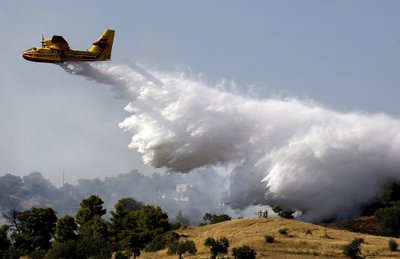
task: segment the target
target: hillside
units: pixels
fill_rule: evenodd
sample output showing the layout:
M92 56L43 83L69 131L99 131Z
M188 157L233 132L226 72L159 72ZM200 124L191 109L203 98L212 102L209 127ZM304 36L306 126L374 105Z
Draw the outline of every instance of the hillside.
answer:
M322 225L331 228L339 229L368 234L374 235L385 236L391 236L391 231L387 229L382 228L378 220L378 219L373 216L362 216L364 217L360 217L352 219L331 223L321 224Z
M195 256L186 255L184 258L209 258L210 254L208 249L203 245L204 241L207 237L220 238L224 236L228 238L230 242L230 254L232 248L247 244L257 251L257 258L345 258L342 253L343 246L347 244L352 240L357 237L363 238L365 242L361 245L362 251L362 255L368 258L400 258L400 252L391 252L388 247L388 242L391 238L351 232L343 230L329 228L299 221L275 217L266 219L253 218L239 219L234 220L217 224L198 227L191 227L187 229L177 231L186 238L195 242L198 251ZM177 256L168 256L165 250L155 253L144 253L139 258L177 258ZM264 235L273 235L275 239L274 243L266 243ZM279 230L285 228L289 231L287 236L278 233ZM400 239L395 240L400 244Z

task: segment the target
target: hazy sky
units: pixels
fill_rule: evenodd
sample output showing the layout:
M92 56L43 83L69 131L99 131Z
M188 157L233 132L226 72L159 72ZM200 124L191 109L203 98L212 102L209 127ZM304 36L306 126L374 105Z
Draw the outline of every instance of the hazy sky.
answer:
M112 63L132 65L138 63L168 71L184 70L199 74L212 85L224 78L234 80L243 94L252 89L262 98L274 96L311 99L333 110L344 111L356 110L371 113L386 113L398 118L400 114L400 31L400 1L210 1L67 1L16 1L0 0L0 56L0 175L7 173L25 175L33 171L39 171L56 184L61 184L61 172L65 169L67 181L73 181L79 178L112 176L135 168L150 173L153 169L144 165L135 150L127 149L131 138L117 126L128 114L122 109L128 102L115 99L107 86L69 75L56 65L27 62L21 58L21 51L40 44L42 32L49 39L53 34L62 35L73 49L88 49L106 27L116 29Z

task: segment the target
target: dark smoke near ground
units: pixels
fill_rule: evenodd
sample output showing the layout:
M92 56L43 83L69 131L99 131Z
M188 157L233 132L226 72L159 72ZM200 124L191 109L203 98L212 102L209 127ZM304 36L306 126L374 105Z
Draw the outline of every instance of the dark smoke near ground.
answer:
M178 74L107 64L69 64L62 65L67 72L110 86L117 97L128 101L126 111L131 115L120 124L121 129L133 135L129 147L141 152L144 163L176 172L187 173L200 168L227 167L228 191L219 195L223 201L233 208L243 209L256 204L277 204L284 208L301 211L305 220L318 221L335 218L339 219L355 216L388 184L400 179L400 120L384 114L366 114L358 112L343 113L328 109L316 104L296 99L256 99L221 90L221 86L210 86L201 81ZM215 176L210 175L206 181L213 182Z
M29 209L33 206L42 207L51 207L55 209L59 216L66 214L74 215L83 199L93 194L97 194L104 200L107 211L114 210L114 205L117 200L128 197L132 197L141 202L159 206L173 218L180 212L194 224L199 223L206 212L236 214L220 203L216 196L221 192L220 188L225 185L224 179L212 170L204 171L200 170L189 175L177 174L155 174L150 177L145 176L135 171L113 177L108 177L103 180L97 179L80 179L76 185L66 184L58 189L52 183L44 178L40 172L34 172L21 178L10 174L0 177L0 212L6 212L13 208L19 210ZM213 179L213 184L209 183L209 178Z

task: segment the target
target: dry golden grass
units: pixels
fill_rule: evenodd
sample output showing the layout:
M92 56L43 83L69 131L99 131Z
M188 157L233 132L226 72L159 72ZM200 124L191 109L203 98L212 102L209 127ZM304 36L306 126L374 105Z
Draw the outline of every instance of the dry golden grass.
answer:
M342 253L343 247L355 238L363 238L364 242L361 246L362 255L368 258L400 258L400 252L390 252L388 245L390 238L357 233L347 231L328 228L295 220L290 220L276 217L276 218L261 219L257 218L238 219L217 224L198 227L191 227L187 229L176 231L180 234L186 236L183 238L195 241L198 252L195 256L184 255L184 258L209 258L210 254L209 249L203 245L204 241L208 236L217 239L225 236L230 242L230 248L229 255L230 257L232 248L247 245L251 246L257 253L257 258L329 258L346 258ZM168 256L166 250L153 253L143 253L139 258L178 258L178 256ZM265 239L265 235L272 235L275 239L275 243L266 243ZM279 234L279 230L284 228L288 229L288 235ZM395 240L400 244L400 239Z

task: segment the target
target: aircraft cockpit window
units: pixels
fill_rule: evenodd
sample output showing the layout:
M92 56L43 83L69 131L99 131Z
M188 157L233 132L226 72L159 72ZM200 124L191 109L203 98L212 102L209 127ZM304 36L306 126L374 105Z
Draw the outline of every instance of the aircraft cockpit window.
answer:
M35 47L31 48L25 51L25 52L32 51L36 51L37 49L38 48Z

